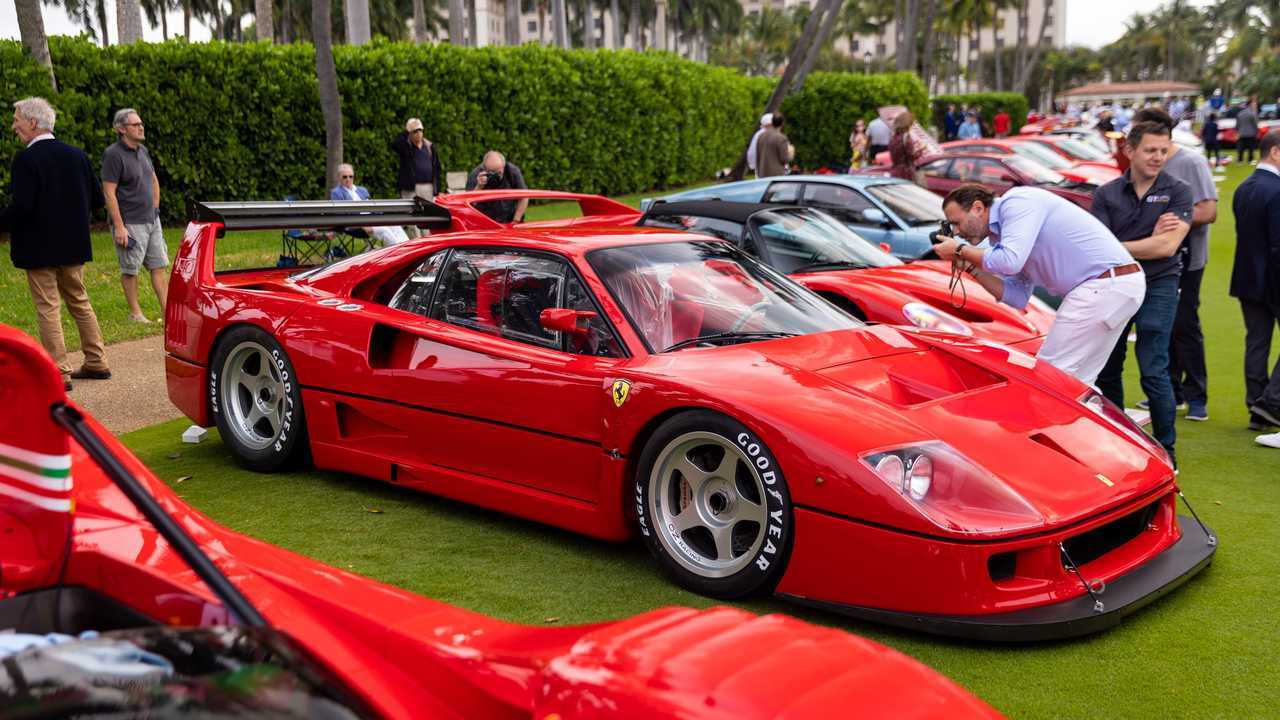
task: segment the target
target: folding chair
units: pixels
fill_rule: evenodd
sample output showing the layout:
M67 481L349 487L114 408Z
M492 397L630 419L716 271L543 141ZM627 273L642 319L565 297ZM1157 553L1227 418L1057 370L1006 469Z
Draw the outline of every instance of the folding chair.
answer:
M309 229L287 229L282 231L281 252L277 267L289 267L322 264L333 260L332 247L336 232ZM289 194L283 199L288 202L296 202L299 198Z

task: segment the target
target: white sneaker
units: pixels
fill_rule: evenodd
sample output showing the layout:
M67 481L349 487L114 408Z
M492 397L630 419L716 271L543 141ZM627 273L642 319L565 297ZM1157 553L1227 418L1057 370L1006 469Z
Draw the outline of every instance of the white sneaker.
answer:
M1260 445L1280 449L1280 432L1270 434L1260 435L1255 438L1255 442Z
M1141 427L1149 425L1151 421L1151 415L1148 411L1135 408L1126 408L1124 411L1128 417Z

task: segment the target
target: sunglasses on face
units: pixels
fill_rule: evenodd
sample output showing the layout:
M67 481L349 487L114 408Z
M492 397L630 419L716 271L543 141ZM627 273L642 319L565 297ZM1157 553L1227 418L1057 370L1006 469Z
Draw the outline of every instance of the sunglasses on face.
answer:
M343 179L353 179L353 177L355 176L347 174L349 175L341 175L340 178Z

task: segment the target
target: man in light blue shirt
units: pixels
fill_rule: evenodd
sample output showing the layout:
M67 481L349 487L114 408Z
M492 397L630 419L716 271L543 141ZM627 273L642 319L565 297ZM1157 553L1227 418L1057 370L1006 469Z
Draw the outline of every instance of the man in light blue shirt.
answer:
M944 200L943 211L959 237L975 244L989 236L990 248L975 248L955 238L946 238L934 248L941 259L962 261L973 278L1002 302L1017 308L1024 308L1036 286L1063 297L1055 321L1036 356L1092 386L1127 323L1141 305L1145 292L1145 279L1138 264L1105 225L1083 209L1058 196L1038 188L1014 187L998 199L981 184L964 184L951 191Z
M973 139L980 139L982 136L981 126L978 120L976 113L970 112L966 114L965 120L960 126L958 132L958 138L962 140Z

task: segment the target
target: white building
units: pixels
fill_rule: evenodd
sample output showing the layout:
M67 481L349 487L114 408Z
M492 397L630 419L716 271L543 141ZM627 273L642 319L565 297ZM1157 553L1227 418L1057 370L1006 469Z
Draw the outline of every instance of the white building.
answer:
M1042 22L1047 23L1045 37L1050 47L1065 47L1067 0L1027 0L1024 23L1020 24L1018 7L1005 8L1000 14L998 28L988 24L977 34L967 34L959 39L959 57L970 63L976 62L979 55L997 48L1017 46L1019 33L1026 33L1026 43L1033 46L1039 37ZM852 57L879 63L895 54L896 23L890 21L882 34L861 36L851 42L845 37L835 38L835 48ZM505 0L474 0L476 11L476 45L481 46L505 43ZM537 11L520 14L519 42L553 43L551 0L546 0L546 11L541 17ZM598 8L593 10L592 24L595 32L595 47L613 47L613 22L607 10L602 13ZM759 13L765 6L786 11L795 7L810 4L810 0L740 0L745 14ZM663 38L660 23L645 29L645 46L669 46L670 38ZM961 78L947 78L948 85L937 89L955 92L969 92L968 80ZM633 40L624 26L623 47L633 47ZM620 0L619 5L625 10L630 0ZM940 0L940 13L945 9L945 0ZM665 3L659 2L659 11L665 11ZM1013 69L1008 67L1004 70L1011 75Z

